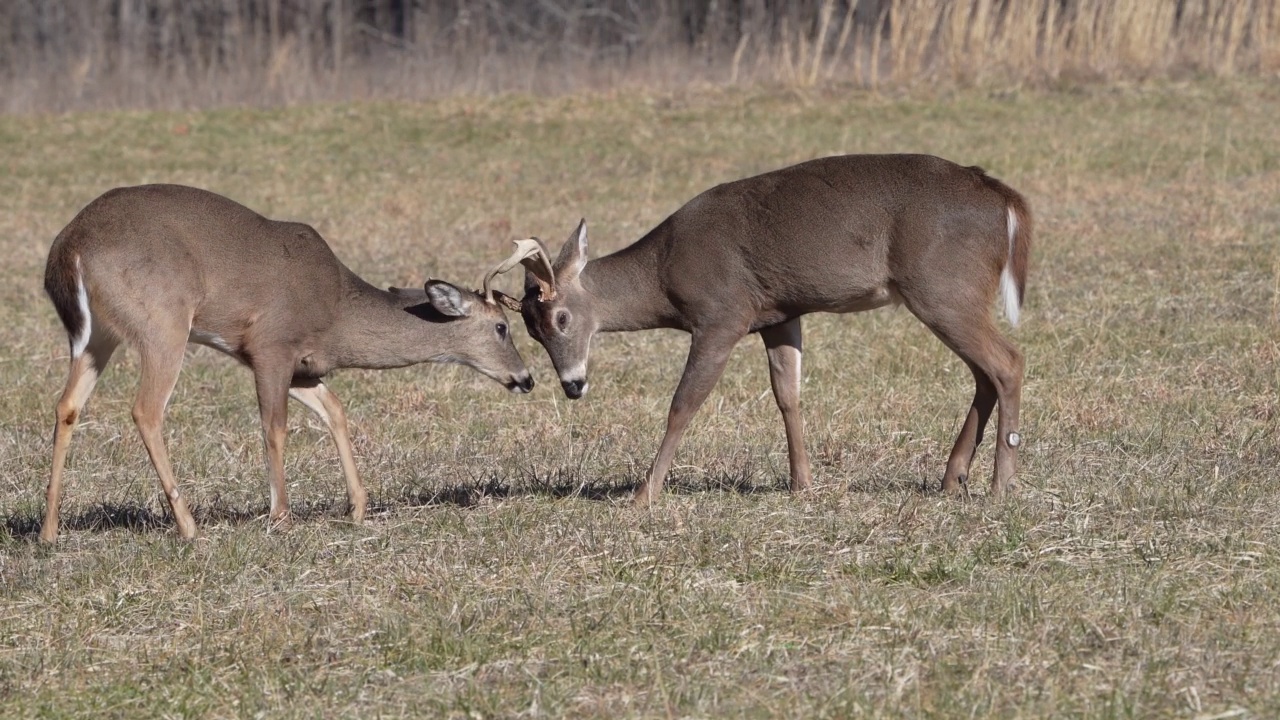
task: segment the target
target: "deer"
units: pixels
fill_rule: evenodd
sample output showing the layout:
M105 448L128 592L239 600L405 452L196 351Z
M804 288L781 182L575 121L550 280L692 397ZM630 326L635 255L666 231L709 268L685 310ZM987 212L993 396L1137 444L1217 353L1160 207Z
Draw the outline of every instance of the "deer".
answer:
M829 156L716 186L691 199L636 242L612 254L589 260L585 219L579 223L554 260L538 237L522 240L507 264L521 263L526 270L523 299L500 295L499 302L521 313L529 334L546 349L568 399L581 398L588 390L587 366L592 339L597 333L669 328L691 334L687 359L668 411L665 433L645 479L635 489L634 504L647 507L661 491L681 437L725 369L731 351L746 334L759 334L765 347L773 395L785 428L792 493L810 488L812 479L799 403L802 349L802 317L813 312L849 313L902 304L968 366L977 386L940 483L945 494L968 493L968 472L994 408L999 408L997 448L989 495L994 499L1012 487L1019 444L1018 419L1024 360L1019 350L998 330L990 309L999 293L1010 324L1016 326L1025 293L1032 233L1032 214L1023 196L979 167L965 167L927 154Z
M535 384L515 346L502 308L486 296L440 280L427 280L422 288L376 288L346 267L314 228L302 223L271 220L226 197L202 189L176 185L147 185L112 189L88 204L55 238L48 257L44 286L69 337L70 373L56 406L52 464L40 541L56 542L64 467L73 430L105 367L122 342L140 354L140 383L132 414L182 539L197 536L195 520L178 488L162 434L163 417L190 342L210 347L233 358L253 371L263 433L272 527L290 521L283 463L288 397L298 401L321 419L336 445L347 488L347 514L354 524L363 521L368 497L356 469L344 408L323 378L339 368L387 369L427 362L464 364L517 393L528 393ZM486 290L493 276L484 276Z

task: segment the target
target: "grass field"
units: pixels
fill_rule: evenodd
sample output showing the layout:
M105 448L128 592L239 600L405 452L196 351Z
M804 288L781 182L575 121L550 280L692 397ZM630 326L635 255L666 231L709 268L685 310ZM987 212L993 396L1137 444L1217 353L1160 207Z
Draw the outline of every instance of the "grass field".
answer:
M922 96L752 91L473 100L190 113L117 113L0 119L0 714L5 716L898 717L1273 717L1280 713L1280 340L1280 88L1273 82L1242 80L1002 93L971 91ZM468 370L436 366L334 375L331 385L348 407L360 469L370 490L371 520L356 528L341 522L342 475L327 433L301 406L293 405L286 467L298 519L289 531L269 531L259 427L250 374L216 352L192 348L168 414L166 438L202 538L179 542L131 418L137 356L122 352L99 386L72 445L62 538L52 550L35 543L49 465L53 406L66 375L67 340L40 286L48 244L80 207L111 186L160 181L206 186L271 216L312 222L349 266L376 284L409 284L431 275L471 283L520 236L536 233L557 245L585 214L596 253L621 248L707 186L819 155L892 151L929 152L987 169L1028 195L1039 220L1027 304L1014 338L1027 355L1020 492L1005 503L985 500L992 445L979 450L972 502L932 494L973 389L966 369L904 309L807 320L804 399L817 491L787 496L785 444L760 342L749 338L685 438L667 494L651 513L634 513L625 500L655 452L688 337L667 331L599 337L592 359L592 393L577 403L563 398L544 352L520 330L517 341L541 386L519 398Z

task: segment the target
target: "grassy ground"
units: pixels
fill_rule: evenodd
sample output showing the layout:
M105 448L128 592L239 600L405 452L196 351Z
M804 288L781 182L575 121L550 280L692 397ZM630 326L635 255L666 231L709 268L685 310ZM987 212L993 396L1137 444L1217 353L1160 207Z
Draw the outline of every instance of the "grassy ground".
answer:
M131 113L0 119L0 419L0 715L611 717L1276 716L1280 705L1280 275L1280 146L1275 141L1277 85L1239 81L1017 94L962 93L931 98L769 92L467 101L179 114ZM1024 324L1012 334L1028 356L1020 495L998 504L980 496L992 463L990 444L979 453L972 503L919 492L937 481L973 388L965 368L904 310L807 320L805 410L818 490L802 498L787 497L785 448L759 342L746 341L683 443L670 492L651 514L634 514L624 501L654 453L688 338L665 331L601 337L592 358L592 394L575 404L560 396L546 355L521 332L518 342L542 386L521 398L466 370L436 367L336 374L331 385L346 402L374 512L361 528L341 523L342 479L327 433L295 404L286 469L300 520L288 532L268 532L259 429L249 373L212 351L191 349L165 427L176 468L203 532L197 543L178 542L130 415L137 357L123 352L106 375L73 442L61 540L52 551L34 543L49 464L53 404L65 379L66 338L39 286L49 241L80 207L109 187L155 180L215 189L272 216L313 222L352 268L377 284L404 284L435 276L471 282L522 234L560 241L585 214L596 253L621 247L709 185L818 155L918 150L985 167L1029 196L1040 222Z

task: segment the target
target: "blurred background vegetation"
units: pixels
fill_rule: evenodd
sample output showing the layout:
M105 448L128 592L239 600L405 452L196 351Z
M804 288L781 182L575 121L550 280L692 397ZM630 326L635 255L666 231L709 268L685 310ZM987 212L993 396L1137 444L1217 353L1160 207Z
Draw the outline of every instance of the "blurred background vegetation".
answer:
M637 0L8 0L0 6L0 112L33 112L122 107L208 107L519 92L543 94L636 87L675 88L701 84L773 84L801 86L835 83L867 88L1017 84L1051 85L1195 75L1275 74L1280 68L1280 0Z

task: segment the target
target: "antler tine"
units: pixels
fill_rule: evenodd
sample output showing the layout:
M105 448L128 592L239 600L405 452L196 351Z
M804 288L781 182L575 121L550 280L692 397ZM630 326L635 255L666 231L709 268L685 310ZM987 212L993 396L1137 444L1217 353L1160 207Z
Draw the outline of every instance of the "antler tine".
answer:
M541 240L535 237L531 237L525 242L533 242L538 248L537 257L540 261L535 267L525 263L525 267L541 280L540 295L539 299L544 302L556 298L556 278L549 252Z
M479 286L484 289L484 302L494 302L493 295L493 288L488 285L498 275L506 272L532 258L540 258L548 278L552 279L552 287L556 281L551 262L547 257L547 250L536 236L514 241L517 249L507 259L495 265L484 276L484 280Z
M485 274L482 283L483 292L486 302L495 303L491 282L493 278L512 269L526 260L535 257L540 257L549 278L554 284L554 274L545 250L540 241L534 238L513 241L517 248L509 257L496 265Z

